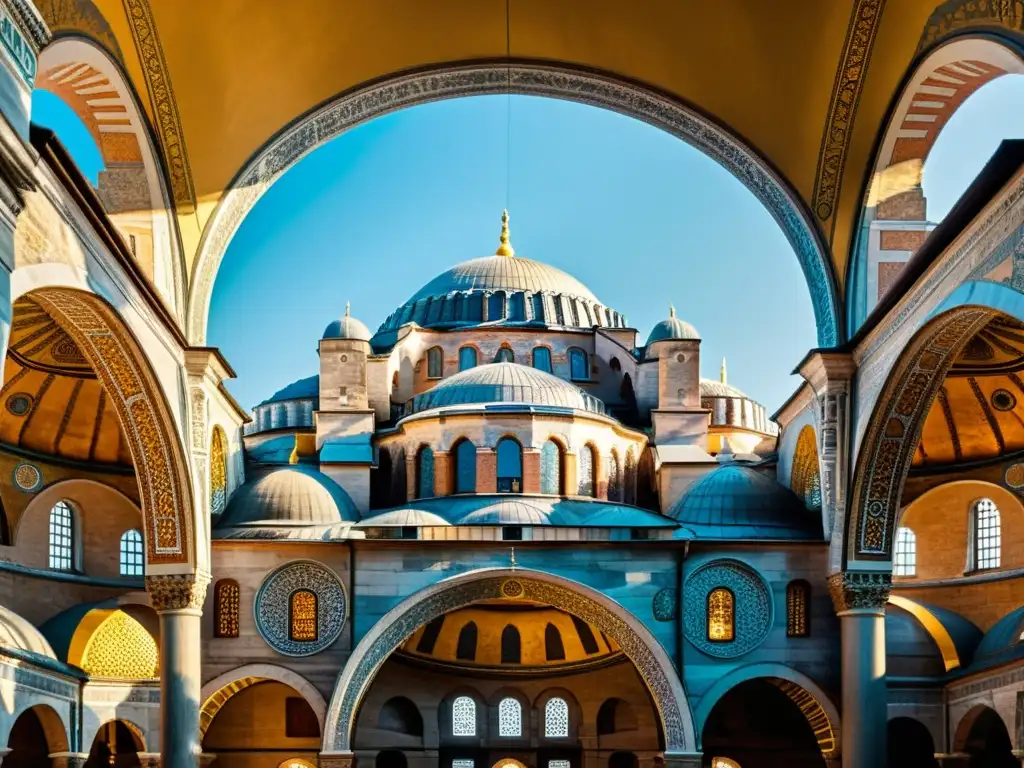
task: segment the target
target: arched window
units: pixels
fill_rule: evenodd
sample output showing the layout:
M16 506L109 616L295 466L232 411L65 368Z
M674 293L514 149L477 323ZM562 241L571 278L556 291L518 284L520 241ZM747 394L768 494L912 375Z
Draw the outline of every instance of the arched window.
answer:
M289 602L289 636L292 641L301 642L311 642L316 641L318 634L318 612L317 597L315 593L309 590L299 589L292 593Z
M465 346L459 349L459 370L462 371L476 367L478 363L478 357L477 350L473 347Z
M547 347L537 346L532 351L532 367L548 373L552 373L551 350Z
M637 465L636 454L634 448L630 447L627 452L626 456L623 487L623 499L625 503L635 505L637 502Z
M558 697L553 697L546 702L545 709L545 722L544 733L546 738L567 738L569 734L569 714L567 702L563 699Z
M728 588L721 587L713 590L709 593L707 600L707 636L710 641L719 642L730 642L734 640L734 624L735 602L733 593Z
M624 497L622 473L618 451L613 449L609 460L608 469L608 489L607 493L609 501L622 502Z
M546 659L549 661L557 661L565 659L565 653L560 631L551 623L547 623L545 630L545 643Z
M609 365L610 369L614 372L620 372L622 367L621 363L617 357L613 356L609 361ZM611 322L610 319L608 325L611 326Z
M599 652L600 649L595 636L589 624L572 614L571 618L582 646L585 653L589 655Z
M498 728L500 737L522 737L522 707L520 703L517 699L510 697L506 697L500 701L498 711Z
M488 302L488 321L505 320L506 312L505 304L506 300L506 294L502 291L498 291L490 296Z
M400 696L396 696L386 701L382 707L378 716L377 728L383 730L419 737L423 736L423 719L417 707L410 699Z
M599 736L636 730L638 726L636 715L632 707L624 700L617 698L608 698L600 707L597 717L597 732Z
M516 292L511 295L508 302L508 320L515 322L521 322L526 320L526 308L525 295L521 292Z
M495 357L495 363L507 362L510 363L514 362L514 353L512 349L503 345L498 350Z
M1000 513L995 503L990 499L985 498L976 502L974 510L974 539L975 569L979 570L999 568L1001 563L1001 532Z
M787 637L808 637L810 633L810 619L809 612L810 586L807 581L798 580L790 582L787 586L786 596L787 600Z
M577 491L578 495L583 496L596 497L595 466L595 456L593 446L587 445L580 450L578 456L578 484Z
M460 660L474 661L477 642L478 631L475 622L470 621L461 628L457 641L456 658Z
M901 525L897 529L894 552L894 575L909 577L916 575L916 535L912 529Z
M439 347L434 347L428 350L427 357L428 369L427 376L431 379L438 379L442 377L443 373L443 350Z
M212 515L220 515L224 510L226 499L227 478L226 449L226 439L223 431L218 425L213 431L211 439L210 458L210 510Z
M476 736L476 703L470 696L459 696L452 703L452 736Z
M584 381L589 380L589 365L587 353L580 349L576 348L569 349L570 379L578 381Z
M476 461L477 457L476 448L473 443L464 439L457 443L455 450L454 493L474 493L476 489Z
M496 448L497 458L497 491L501 493L522 493L522 449L519 443L511 438L503 438L498 443Z
M51 510L49 524L49 567L54 570L65 571L72 571L75 566L74 550L76 545L74 530L74 515L73 510L69 502L60 499Z
M223 579L216 582L214 590L214 637L219 638L239 638L240 587L237 581L230 579Z
M428 446L423 446L417 454L416 463L416 499L429 498L434 496L434 456L432 451Z
M122 534L120 541L120 576L139 577L144 575L143 537L140 531L136 529L131 529Z
M501 636L501 663L506 664L517 664L521 663L521 640L519 630L513 625L510 624L505 626Z
M562 447L553 440L549 440L544 443L541 452L541 494L560 495L564 494Z

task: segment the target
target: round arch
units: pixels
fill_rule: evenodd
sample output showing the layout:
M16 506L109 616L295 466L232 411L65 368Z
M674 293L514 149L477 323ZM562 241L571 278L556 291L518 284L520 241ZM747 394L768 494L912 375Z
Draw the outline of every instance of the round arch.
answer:
M612 599L586 586L562 577L537 571L514 568L484 568L457 575L433 584L406 598L384 615L356 646L340 675L329 707L323 743L323 753L349 753L352 747L352 735L359 705L378 671L389 655L421 625L454 610L482 600L508 598L536 600L566 611L596 626L615 640L634 664L648 688L660 718L666 752L693 752L696 744L693 722L685 691L665 650L647 628Z
M202 704L200 712L200 742L216 715L232 696L245 689L260 682L275 681L288 686L304 698L316 715L322 734L324 727L327 710L327 703L316 687L305 678L297 673L278 665L257 663L242 666L226 672L204 684L201 690L200 700Z
M38 719L46 740L46 747L50 753L69 751L71 726L70 721L70 709L62 706L60 714L51 704L34 700L41 697L27 697L30 699L17 708L7 717L3 717L11 724L5 730L9 739L12 730L22 716L31 713L35 715ZM9 741L3 741L3 747L9 746Z
M738 668L718 680L701 699L694 713L696 733L701 734L714 707L727 693L741 683L756 679L765 679L780 688L797 706L804 715L815 734L824 760L838 758L841 753L841 722L838 711L831 699L810 677L788 666L774 663L759 663Z
M188 338L193 345L205 344L209 308L216 275L230 242L244 218L273 183L311 151L364 122L407 107L456 97L511 93L569 100L607 109L641 120L685 141L717 161L747 187L775 218L795 251L807 282L816 319L819 346L831 347L845 339L835 274L820 230L792 187L758 152L700 111L648 86L609 74L552 63L519 62L449 64L395 76L341 94L288 125L252 156L225 191L205 229L193 265L186 325Z
M951 728L953 735L953 748L958 752L963 752L966 748L970 733L981 717L992 717L1001 723L1008 736L1014 732L1014 723L1008 723L1000 712L987 704L976 704L967 711L963 713L960 719Z

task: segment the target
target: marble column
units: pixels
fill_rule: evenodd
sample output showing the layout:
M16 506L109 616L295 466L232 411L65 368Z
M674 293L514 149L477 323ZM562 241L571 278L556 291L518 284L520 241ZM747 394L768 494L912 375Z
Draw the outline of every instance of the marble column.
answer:
M161 632L160 657L161 706L161 751L163 768L197 768L201 763L201 746L199 740L199 723L201 684L201 646L200 625L201 611L210 577L202 572L188 575L155 575L146 577L146 585L153 607L158 612Z
M849 571L833 574L829 579L830 593L841 624L842 688L842 764L844 768L875 768L886 764L887 702L884 616L891 583L891 573Z

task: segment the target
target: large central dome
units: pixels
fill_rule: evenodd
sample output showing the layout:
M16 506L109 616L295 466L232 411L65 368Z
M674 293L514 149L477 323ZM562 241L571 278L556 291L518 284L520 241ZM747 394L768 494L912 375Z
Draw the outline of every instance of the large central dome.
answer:
M378 330L374 346L388 345L394 341L386 336L409 322L424 327L443 329L487 325L520 325L580 328L627 326L624 317L601 303L593 293L576 278L557 268L540 262L516 256L511 244L507 212L503 216L500 243L495 255L462 262L436 276L393 313Z

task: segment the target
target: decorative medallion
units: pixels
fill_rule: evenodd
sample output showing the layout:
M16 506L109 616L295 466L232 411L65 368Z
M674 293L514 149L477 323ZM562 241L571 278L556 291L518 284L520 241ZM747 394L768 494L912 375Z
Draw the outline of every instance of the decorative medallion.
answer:
M266 642L277 652L287 656L299 657L313 655L322 651L334 643L340 635L347 616L347 596L343 585L334 572L314 561L301 560L287 563L269 574L264 581L255 597L254 612L257 629ZM316 638L306 641L295 640L291 625L291 598L297 591L310 592L316 596Z
M40 470L34 465L27 463L21 463L15 467L13 475L14 481L18 487L25 491L34 491L38 489L42 483L42 476Z
M501 586L501 594L502 598L511 599L522 597L524 590L523 586L518 580L510 579L503 582Z
M54 360L60 363L82 366L87 365L87 361L81 351L68 334L62 333L55 342L51 346L50 352Z
M34 401L32 396L27 393L20 392L10 395L6 402L6 408L12 415L20 417L26 415L31 409Z
M673 588L663 588L654 596L652 608L655 619L660 622L668 622L677 619L677 590Z
M1005 389L996 389L991 396L991 403L994 409L998 411L1010 411L1014 409L1017 402L1016 398L1012 393Z
M773 610L771 592L767 583L756 571L741 562L733 560L716 560L701 566L687 579L684 588L684 634L692 645L707 655L719 658L734 658L750 652L763 642L772 626ZM735 598L733 639L727 642L708 640L708 598L712 591L723 587L731 591Z
M1024 463L1017 462L1005 468L1004 477L1005 484L1012 489L1017 490L1024 488Z

